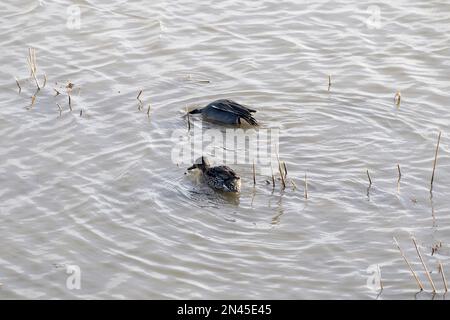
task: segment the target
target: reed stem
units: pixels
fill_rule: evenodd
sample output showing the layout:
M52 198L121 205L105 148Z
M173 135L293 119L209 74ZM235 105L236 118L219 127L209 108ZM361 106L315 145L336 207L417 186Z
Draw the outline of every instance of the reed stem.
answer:
M304 181L304 190L305 188L304 193L305 199L308 199L308 186L307 179L307 175L305 172Z
M434 178L436 166L437 164L438 152L440 143L441 135L441 130L439 133L438 140L435 152L435 156L433 165L433 169L431 178L430 189L430 193L432 193L433 187Z
M369 182L369 189L371 187L372 183L371 176L370 178L369 170L366 171Z
M442 263L440 261L439 264L439 271L442 277L442 281L443 281L445 292L448 292L447 280L446 279Z
M256 173L255 166L255 162L253 159L253 177L254 187L256 184Z
M428 279L432 287L432 288L434 294L436 292L436 288L430 274L426 265L421 254L416 242L415 238L413 236L412 240L416 249L418 256L422 264Z
M421 292L422 290L423 292L424 288L422 284L417 275L413 269L411 265L407 259L400 246L396 238L394 236L393 239L401 254L404 260L408 266L419 287Z

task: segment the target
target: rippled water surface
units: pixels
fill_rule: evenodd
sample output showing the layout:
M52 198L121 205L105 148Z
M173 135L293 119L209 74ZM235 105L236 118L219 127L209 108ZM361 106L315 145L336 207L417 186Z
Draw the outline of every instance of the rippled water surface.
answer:
M346 1L170 1L21 1L6 0L0 7L0 283L0 298L152 298L376 299L379 287L370 285L380 266L384 289L380 299L442 299L443 284L438 269L439 260L450 279L450 149L450 35L450 3L446 1L380 1L375 4ZM171 160L173 130L186 129L185 107L201 106L219 98L230 98L255 107L262 128L280 128L279 152L297 189L289 185L283 192L277 179L274 191L266 173L257 170L257 184L253 188L252 165L231 165L243 179L241 196L232 198L213 192L185 173L186 167ZM38 82L47 76L46 86L35 94L36 86L27 65L28 48L36 48ZM410 238L414 235L439 292L434 298ZM417 285L393 241L394 235L427 290L417 295ZM68 265L81 269L81 290L66 287ZM429 188L438 133L442 131L432 200ZM308 180L308 199L304 198L304 174ZM66 85L72 83L70 112ZM394 94L401 91L400 107L394 104ZM143 108L139 110L136 98L140 89ZM193 116L192 125L198 127L202 120ZM401 166L402 176L399 188L397 164ZM368 191L367 169L373 184ZM19 94L15 77L23 89ZM328 74L332 83L328 92Z

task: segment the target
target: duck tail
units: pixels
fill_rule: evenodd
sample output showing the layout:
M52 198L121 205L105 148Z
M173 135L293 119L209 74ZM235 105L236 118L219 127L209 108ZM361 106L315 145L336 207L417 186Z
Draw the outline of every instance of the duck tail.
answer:
M250 114L248 115L243 117L245 121L249 123L250 125L257 126L258 124L257 120L251 115Z

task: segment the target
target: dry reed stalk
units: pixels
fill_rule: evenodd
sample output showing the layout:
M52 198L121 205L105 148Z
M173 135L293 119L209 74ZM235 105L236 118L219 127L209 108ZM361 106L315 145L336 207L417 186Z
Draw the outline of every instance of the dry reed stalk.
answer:
M80 115L79 113L80 117L83 115L83 111L84 110L80 109Z
M150 117L151 104L150 106L149 104L147 111L147 116Z
M401 254L404 260L408 266L419 287L422 292L424 289L423 285L422 284L417 275L412 268L411 264L410 264L402 250L396 238L394 236L393 239Z
M430 186L430 193L432 193L433 187L434 178L436 165L437 163L438 152L440 143L441 135L441 130L439 133L438 140L435 152L435 156L433 165L433 169L432 174Z
M308 199L308 189L307 178L307 174L305 173L304 181L304 185L305 191L304 190L305 199Z
M140 101L140 99L139 99L141 95L143 90L140 90L136 99Z
M44 88L46 86L47 78L46 74L44 74L44 80L42 88L43 87Z
M56 92L55 96L61 95L60 94L60 92L56 89L54 88L55 93Z
M412 240L416 249L416 251L420 260L422 264L428 279L432 287L433 293L437 292L436 291L436 288L427 267L425 263L418 247L416 241L414 237L412 237Z
M394 97L394 101L397 106L399 106L401 102L401 95L400 91L397 91Z
M369 189L371 187L372 183L371 176L370 178L369 170L366 171L369 182Z
M398 186L399 188L401 178L402 176L401 171L399 163L397 166L398 172L398 179L397 184L398 182Z
M330 91L331 85L331 75L329 75L328 78L328 91Z
M30 108L34 105L36 98L36 97L34 94L31 98L31 103Z
M28 64L30 69L31 75L35 81L38 90L40 90L41 89L39 85L39 83L36 76L37 68L36 63L36 59L35 50L31 48L29 48L29 56L27 60Z
M255 166L255 162L253 159L253 168L252 166L253 170L253 177L254 187L256 184L256 173Z
M444 285L445 292L448 292L447 280L446 279L442 263L440 261L439 264L439 273L441 274L443 283Z
M20 94L22 89L21 88L20 84L17 78L15 78L16 83L19 89L19 94Z

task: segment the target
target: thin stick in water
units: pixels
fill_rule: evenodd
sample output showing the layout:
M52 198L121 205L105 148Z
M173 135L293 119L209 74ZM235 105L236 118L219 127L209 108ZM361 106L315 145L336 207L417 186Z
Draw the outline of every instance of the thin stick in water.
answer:
M433 169L432 174L430 186L430 193L432 193L433 187L434 178L437 161L438 156L438 152L440 143L441 135L441 130L439 133L438 140L435 152L435 156L433 165Z
M428 279L432 287L433 293L436 292L436 288L427 267L425 263L418 247L416 241L414 237L412 237L412 240L416 249L416 251L420 260L422 264Z
M378 271L380 282L380 294L383 291L384 287L382 279L381 269L379 265L377 265Z
M439 273L441 274L443 283L444 284L445 292L448 292L448 287L447 282L444 271L443 266L441 262L439 262Z
M287 167L285 162L283 160L283 165L285 180L287 176Z
M328 91L330 91L331 85L331 75L329 75L328 78Z
M394 101L397 106L399 106L401 102L401 95L400 91L397 91L394 98Z
M255 166L255 162L253 159L253 177L254 187L256 184L256 173Z
M371 176L370 178L369 170L366 171L369 182L369 187L371 187L372 183Z
M295 182L293 181L295 180L290 179L290 181L293 187L293 191L295 191L297 188L297 186Z
M59 103L56 103L57 107L58 106L59 111L59 115L60 117L62 113L62 109Z
M71 97L69 92L68 96L68 100L70 111L74 110L72 108Z
M408 266L419 287L421 292L422 290L423 292L424 288L422 284L417 275L412 268L411 264L410 264L402 250L396 238L394 236L393 239L401 254L404 260Z
M272 179L273 190L274 188L275 190L275 177L274 177L272 165L271 164Z
M189 133L191 129L190 116L187 105L186 107L187 121L188 131Z
M19 89L19 94L20 94L22 89L21 88L20 84L17 78L15 78L16 83Z
M304 189L305 189L304 193L305 199L308 199L308 188L307 179L307 175L305 172L304 181Z

